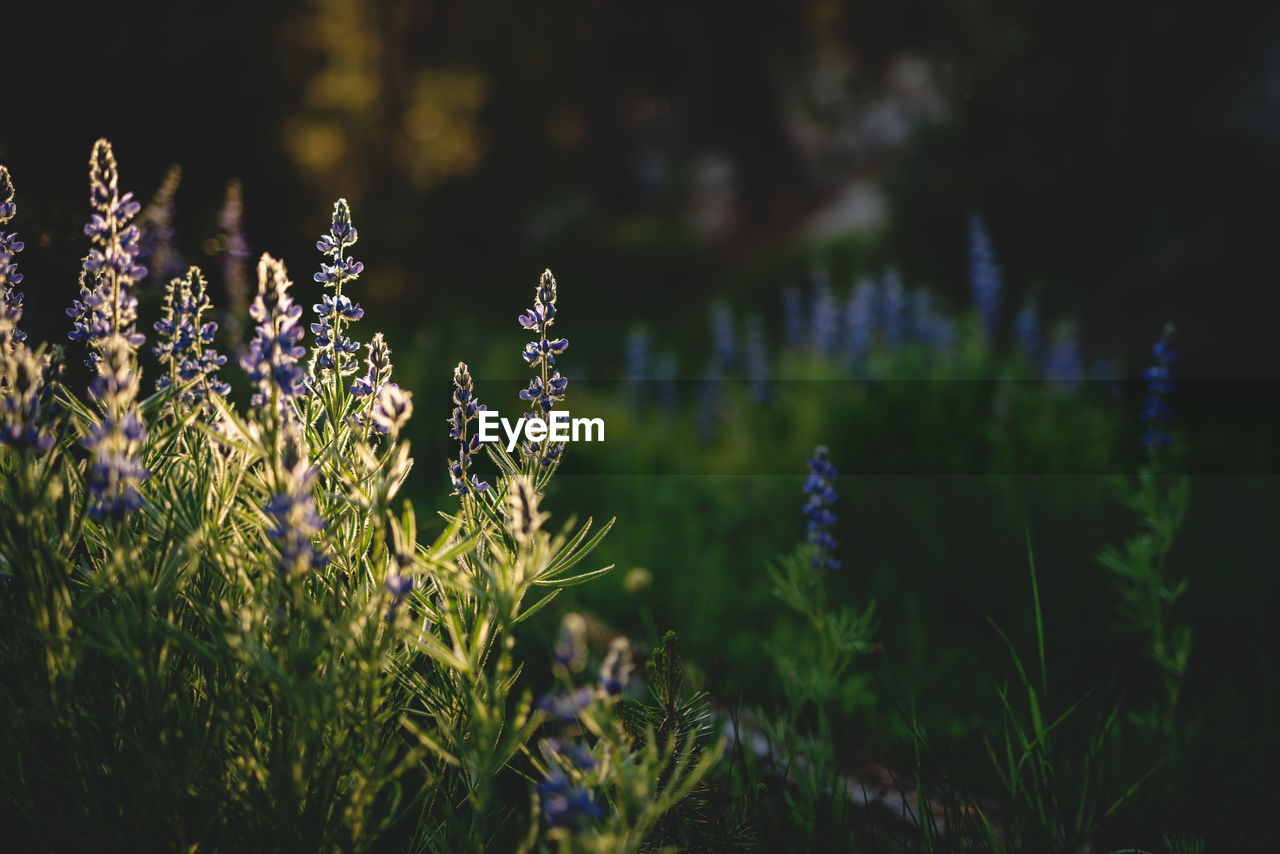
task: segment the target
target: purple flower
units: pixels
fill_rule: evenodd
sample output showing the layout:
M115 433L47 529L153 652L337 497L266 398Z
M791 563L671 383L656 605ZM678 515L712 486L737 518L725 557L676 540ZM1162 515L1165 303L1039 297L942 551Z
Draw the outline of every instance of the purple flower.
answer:
M472 379L466 364L461 362L454 369L453 380L454 388L452 399L454 406L449 420L449 437L459 443L458 459L449 460L449 472L455 495L464 496L473 491L479 493L488 489L488 484L480 480L473 474L468 478L473 453L479 448L479 436L470 432L470 424L486 407L476 399Z
M814 276L815 288L811 309L809 347L814 354L825 357L835 352L838 344L839 326L839 307L830 285L830 275L823 269Z
M991 241L984 222L979 216L972 216L969 223L970 285L980 325L980 332L989 339L993 335L999 310L1002 285L1001 272L996 262Z
M850 368L856 373L861 372L865 366L865 361L871 349L875 327L875 283L869 279L863 279L854 286L846 302L844 313L844 351Z
M134 409L140 381L132 368L134 351L131 344L121 334L112 334L101 343L101 358L97 364L98 375L91 385L90 394L103 413L102 422L86 430L81 443L92 453L88 479L91 497L90 516L95 519L120 519L141 508L143 503L139 485L150 475L137 458L147 434Z
M390 359L390 351L381 332L378 332L367 346L368 352L366 359L367 370L365 376L354 381L350 389L351 396L359 398L376 396L392 374L392 365Z
M1168 398L1174 388L1170 378L1170 364L1176 360L1176 354L1172 348L1173 324L1166 324L1161 337L1152 348L1153 364L1144 371L1144 378L1147 383L1147 393L1142 405L1141 416L1146 428L1142 438L1142 447L1154 455L1159 448L1171 446L1172 441L1169 432L1173 420Z
M304 331L299 322L303 307L294 303L287 291L291 285L284 264L264 253L258 265L259 292L250 309L250 315L257 323L254 337L240 361L255 386L252 405L262 407L276 399L282 409L288 399L302 395L305 390L305 376L299 361L307 352L300 344Z
M815 567L832 570L839 569L840 563L832 555L837 543L829 530L836 520L835 513L830 509L838 497L832 483L837 474L836 467L830 462L828 448L819 445L808 462L810 472L804 484L804 491L808 497L803 510L810 518L807 526L808 542L817 549L812 561Z
M281 552L276 567L283 577L290 578L325 565L327 561L314 546L314 538L322 533L324 522L318 512L312 492L317 473L304 461L298 461L285 473L283 490L272 497L263 508L272 521L267 533Z
M545 695L538 700L537 707L553 718L564 723L575 721L580 713L590 705L594 698L594 693L590 687L584 686L568 694L551 694Z
M600 684L605 695L614 698L621 696L622 691L629 683L634 667L630 644L625 637L616 637L612 641L600 670Z
M413 411L413 407L410 393L402 389L395 383L387 382L381 386L372 408L371 417L374 430L382 434L391 435L394 440L408 423Z
M350 356L359 350L359 345L344 335L344 324L358 320L363 316L363 309L341 293L343 285L358 278L364 268L364 264L344 255L345 251L357 242L357 229L352 225L350 208L346 200L341 198L335 203L329 234L322 236L315 246L326 256L328 263L322 263L321 271L313 276L316 281L334 289L334 295L326 294L320 304L316 304L313 309L320 319L310 327L316 336L313 372L317 370L322 374L333 370L342 377L355 371L356 361Z
M147 276L146 268L137 263L139 227L131 222L141 208L130 193L119 195L117 165L109 142L101 138L95 143L90 160L90 199L94 212L84 230L91 240L91 250L82 263L81 296L66 313L75 320L69 339L86 341L91 350L87 365L96 366L107 338L118 333L133 352L145 341L144 336L136 332L137 300L129 293L129 287Z
M536 787L540 812L546 825L553 828L564 828L576 833L580 831L584 820L600 818L604 813L590 790L573 784L559 767L552 767L545 778Z
M18 326L22 318L24 294L13 288L22 282L23 275L18 271L15 256L24 249L24 244L15 233L0 231L0 352L6 352L14 345L24 342L27 336ZM0 226L6 223L16 214L15 193L8 169L0 164Z
M48 355L36 353L22 345L14 345L5 352L0 352L3 381L0 385L0 444L20 448L27 447L43 454L52 448L54 439L48 425L52 380L56 367Z
M531 410L525 417L546 421L546 413L551 411L555 404L563 400L568 380L553 370L557 355L566 351L569 342L564 338L550 338L549 329L555 322L557 295L556 281L550 270L546 268L535 288L534 306L519 316L518 321L525 330L537 332L537 340L527 343L521 354L530 367L540 371L527 388L519 393L520 398L530 402ZM563 451L563 443L547 442L544 450L541 443L531 442L525 444L522 450L526 457L537 455L541 463L557 460Z
M191 267L183 278L171 280L166 289L164 316L154 325L161 341L152 349L169 372L156 381L156 389L168 388L176 380L185 386L180 399L188 405L200 404L210 395L226 396L231 387L217 378L216 371L228 361L211 347L217 327L216 322L203 320L203 314L210 306L206 283L198 267ZM197 378L201 382L191 384Z
M393 621L400 606L412 590L414 585L413 578L393 572L385 579L384 586L391 598L391 602L386 615L386 621Z

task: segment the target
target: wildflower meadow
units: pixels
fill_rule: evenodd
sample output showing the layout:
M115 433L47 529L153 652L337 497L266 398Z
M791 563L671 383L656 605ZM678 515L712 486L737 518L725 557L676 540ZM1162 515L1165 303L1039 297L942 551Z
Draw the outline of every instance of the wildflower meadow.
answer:
M272 10L230 5L197 34L124 11L67 27L66 73L95 69L92 98L15 43L32 67L1 105L0 171L0 816L7 851L251 852L1000 852L1004 854L1187 854L1280 851L1275 617L1280 412L1269 309L1239 282L1267 221L1236 223L1123 99L1152 85L1114 44L1100 95L1046 34L1070 23L995 6L935 14L813 2L730 12L598 9L587 15L460 5L290 2ZM1098 104L1130 122L1094 144L1071 135ZM1146 157L1179 178L1183 199L1132 176ZM146 44L118 52L133 87L94 57L131 32ZM1199 28L1172 13L1138 41ZM48 133L16 119L47 95Z

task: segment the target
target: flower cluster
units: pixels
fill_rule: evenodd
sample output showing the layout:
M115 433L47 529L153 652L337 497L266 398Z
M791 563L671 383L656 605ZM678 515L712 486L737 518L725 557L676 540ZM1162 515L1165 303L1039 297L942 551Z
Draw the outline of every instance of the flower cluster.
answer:
M468 473L472 455L480 446L479 436L470 432L470 422L487 408L476 399L472 379L466 364L459 362L453 373L454 390L452 398L454 406L448 422L450 427L449 437L459 443L458 459L449 461L449 471L455 495L464 496L471 492L481 493L488 489L488 484L480 480L473 473L468 480Z
M360 347L343 333L344 324L358 320L363 316L363 309L342 294L343 284L357 279L365 266L344 253L358 241L358 231L352 224L350 208L346 200L341 198L334 205L330 232L319 239L315 247L329 260L314 277L315 281L334 289L334 295L325 295L322 302L312 307L320 320L310 326L316 337L314 370L324 373L336 371L341 377L355 371L355 359L351 357Z
M548 516L539 509L539 495L530 479L522 474L512 478L508 488L507 503L508 526L512 537L518 545L522 546L531 544Z
M875 299L875 284L870 278L859 281L852 289L846 302L844 317L844 349L850 368L856 371L861 370L865 360L872 347L875 325L874 307Z
M395 383L388 382L381 387L374 402L371 417L374 430L382 434L396 438L406 425L412 415L413 407L410 393L402 389Z
M541 745L549 769L536 788L540 813L547 828L563 828L575 833L581 830L583 821L602 817L605 813L587 784L586 773L596 767L596 760L590 748L580 740L579 716L597 700L616 701L630 681L634 668L630 644L623 636L612 640L600 670L598 688L583 686L562 693L543 696L537 707L562 726L560 736L541 740ZM571 673L582 671L586 658L585 621L577 614L569 614L564 618L555 651L557 677L567 682Z
M103 412L102 423L88 428L82 442L92 455L89 484L92 500L90 516L95 519L120 519L139 509L143 503L139 487L149 474L137 457L146 439L146 430L134 411L139 387L139 377L132 365L134 353L131 343L119 333L110 336L102 343L97 367L98 375L91 386L90 393Z
M520 398L531 403L531 411L525 417L546 420L546 413L551 411L556 403L563 400L568 381L558 370L554 370L556 355L564 352L569 344L566 338L549 338L549 329L555 323L557 292L556 282L550 270L545 269L535 289L535 299L533 307L518 317L523 329L537 333L537 340L527 343L522 353L527 365L540 371L531 381L528 387L519 393ZM524 447L528 455L541 454L541 460L554 461L563 451L563 444L548 442L544 452L539 442L530 442Z
M310 570L323 567L327 561L314 546L314 538L322 534L324 523L318 512L313 493L317 471L304 460L291 460L284 473L282 488L263 507L272 522L267 534L280 550L277 568L281 575L287 578L297 577Z
M832 355L837 347L839 336L839 310L838 303L830 285L830 275L824 270L815 275L815 292L811 308L811 319L809 325L809 347L816 354L824 357Z
M287 399L301 395L305 389L305 375L298 361L307 353L300 343L305 331L298 321L303 307L294 303L287 290L291 285L282 262L264 253L258 265L259 291L250 309L250 315L257 323L255 335L241 361L256 389L251 402L260 407L274 400L282 409Z
M840 563L832 555L837 543L830 529L837 519L831 508L838 497L832 484L837 472L829 457L829 450L824 446L818 446L808 462L810 472L804 484L804 492L809 496L802 510L810 517L807 527L808 542L816 548L812 563L817 568L833 570L839 569Z
M561 768L553 764L545 778L536 785L539 807L544 821L549 828L562 828L575 833L581 830L583 821L600 818L604 813L591 790L573 783ZM553 755L562 755L575 762L592 760L589 753L576 752L560 753L552 746L544 741L544 748Z
M1142 405L1141 416L1145 429L1142 439L1142 447L1153 454L1158 448L1172 445L1169 430L1172 424L1172 413L1167 399L1173 390L1169 367L1177 357L1172 347L1173 324L1166 324L1161 337L1152 348L1154 363L1145 370L1144 377L1147 383L1147 392Z
M210 395L227 396L231 386L218 378L216 372L228 360L211 347L218 323L203 320L203 315L210 307L206 281L197 267L191 267L183 278L174 278L167 284L163 318L153 325L161 341L152 349L168 372L157 379L156 388L161 390L176 383L189 385L181 392L181 400L187 404L200 404Z
M52 448L54 441L47 415L51 400L52 378L56 365L48 355L37 354L24 346L14 346L7 352L0 353L0 444L15 447L27 447L43 454Z
M390 350L386 343L382 332L377 332L367 346L368 352L366 359L367 372L365 376L354 381L350 389L352 397L375 397L392 374L392 364L390 358Z
M385 618L389 623L394 621L399 609L414 587L413 578L396 572L389 574L384 583L384 587L391 598L391 602Z
M26 335L18 326L22 317L23 293L13 287L21 283L23 276L17 269L15 257L25 247L17 234L0 230L0 351L8 351L12 345L24 342ZM16 215L15 191L7 168L0 164L0 225L4 225Z
M118 169L110 144L101 138L95 143L90 160L90 202L95 211L83 231L91 239L92 247L82 264L81 297L66 313L75 320L69 339L83 341L92 348L87 365L94 366L98 363L107 340L118 333L133 353L145 341L144 336L136 332L137 301L128 288L147 276L146 268L137 263L139 227L131 221L141 209L131 192L120 195L118 185Z
M993 334L999 310L1002 285L1001 274L995 259L993 247L984 222L980 217L973 216L969 224L970 284L982 332L987 338Z
M623 636L613 638L600 670L600 686L604 694L610 698L620 697L624 689L630 682L634 667L634 662L629 641Z

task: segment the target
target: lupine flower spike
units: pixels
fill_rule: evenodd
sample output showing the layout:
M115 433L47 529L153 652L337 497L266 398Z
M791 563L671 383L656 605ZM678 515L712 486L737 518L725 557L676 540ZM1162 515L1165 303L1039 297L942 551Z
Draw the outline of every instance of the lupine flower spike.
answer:
M48 452L54 444L54 438L49 426L48 412L51 396L53 363L49 357L32 351L23 345L14 343L8 352L0 353L0 414L0 444L18 448L27 447L42 453Z
M812 560L814 567L832 570L839 569L840 563L832 555L837 544L830 530L836 519L831 507L838 497L832 484L837 472L829 457L828 448L820 445L808 461L810 472L804 484L804 492L809 496L802 510L809 516L807 541L817 549Z
M1170 446L1172 442L1169 431L1172 424L1172 414L1168 399L1174 388L1170 378L1170 364L1176 360L1176 354L1172 348L1173 324L1166 324L1161 337L1152 348L1153 364L1144 371L1144 378L1147 383L1147 392L1142 407L1141 416L1145 426L1145 431L1142 438L1142 446L1153 455L1161 448Z
M615 637L612 641L600 670L600 685L603 692L609 698L619 698L625 687L629 684L634 667L630 644L626 637Z
M375 334L367 346L368 352L366 359L367 370L365 376L354 381L350 390L351 395L355 397L375 397L390 377L392 370L389 348L386 344L383 334L380 332Z
M408 423L413 411L412 394L389 382L382 385L375 399L371 415L372 424L375 431L388 436L395 440Z
M531 410L525 417L547 421L546 413L552 410L555 404L563 400L568 380L554 369L556 357L567 349L568 339L550 337L550 328L555 322L557 294L556 281L550 270L545 269L536 287L534 306L518 317L522 328L537 333L537 340L527 343L522 353L527 364L540 372L531 381L528 388L519 393L519 398L530 402ZM529 442L525 448L526 455L538 455L539 461L550 462L558 458L563 450L563 443L548 442L544 451L540 442Z
M23 293L15 290L15 286L21 283L23 276L18 270L15 256L25 248L17 234L0 230L0 358L5 357L13 347L25 341L26 335L18 326L22 317ZM0 165L0 226L4 225L16 215L15 191L7 168Z
M132 366L134 353L132 344L122 335L114 334L102 343L97 377L91 385L90 393L103 412L102 423L87 430L82 444L93 454L88 482L93 499L89 515L95 519L120 519L139 509L144 504L138 487L150 475L137 458L147 434L134 409L139 387L139 376Z
M156 389L164 389L176 383L183 385L199 380L183 390L180 400L189 405L200 404L210 395L227 396L231 386L217 378L217 371L228 360L211 347L217 327L216 321L203 321L203 315L210 307L206 282L198 268L192 266L183 278L171 280L167 287L163 318L154 325L161 341L152 349L167 372L156 380Z
M553 766L546 777L536 787L540 812L546 825L551 828L564 828L572 832L580 831L584 820L598 818L603 815L603 811L590 790L573 784L561 769Z
M454 370L453 380L454 388L452 400L454 405L451 416L448 422L450 426L449 437L459 443L458 458L449 462L450 476L455 495L464 496L471 492L481 493L488 489L488 484L479 480L475 474L468 476L472 455L480 447L479 434L471 432L470 425L486 407L478 401L475 395L472 379L467 364L460 362Z
M875 283L869 278L864 278L853 287L846 302L844 313L844 349L849 367L856 373L862 373L867 356L872 346L875 327Z
M352 223L349 205L345 199L339 199L334 206L330 232L320 238L316 245L317 249L327 257L328 263L323 263L320 272L315 274L314 280L335 291L332 295L324 294L322 302L312 307L320 320L310 326L316 337L312 376L335 371L342 377L356 371L356 361L352 355L358 351L359 345L344 335L343 325L359 320L363 315L363 309L342 293L343 285L355 280L361 274L364 265L344 253L357 242L358 232Z
M250 315L257 323L255 335L241 361L256 389L251 401L252 405L262 408L274 400L282 411L288 400L303 394L305 377L299 361L307 353L300 343L305 331L299 322L303 307L294 303L287 291L291 285L284 264L264 253L258 265L259 292L250 309Z
M980 217L974 216L969 221L970 282L972 293L980 324L980 332L989 339L994 331L999 310L1002 282L1000 270L996 263L993 247L984 222Z
M131 193L119 194L117 165L109 142L100 138L95 144L90 158L90 200L95 212L84 229L93 246L82 263L81 296L66 313L75 320L69 339L83 341L92 348L86 365L96 365L107 340L115 334L121 335L132 353L145 341L144 336L136 332L137 301L129 289L147 275L146 268L137 263L139 230L131 221L141 209Z
M316 470L297 453L299 441L296 423L286 421L285 438L288 458L282 461L281 481L276 492L264 508L272 523L267 534L281 551L277 569L285 578L295 578L310 570L323 567L328 561L315 547L313 539L323 532L324 522L317 510L313 491L316 479Z

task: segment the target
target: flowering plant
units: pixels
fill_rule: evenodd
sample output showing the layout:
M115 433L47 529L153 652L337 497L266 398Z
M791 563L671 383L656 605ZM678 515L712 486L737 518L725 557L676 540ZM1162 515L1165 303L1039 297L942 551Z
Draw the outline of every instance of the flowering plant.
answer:
M574 809L598 825L599 850L635 850L660 814L680 799L715 758L690 742L624 739L616 706L630 670L620 648L611 655L582 726L596 733L601 794L586 808L549 782L538 788L546 823L518 821L498 793L536 773L559 779L529 746L558 708L535 702L521 678L524 656L514 632L566 588L609 571L577 568L613 524L549 530L541 500L558 452L530 447L522 463L490 446L497 471L478 479L472 419L479 407L466 365L457 368L450 434L461 446L451 471L457 501L436 537L424 543L413 507L397 495L413 465L404 431L414 411L413 395L392 382L391 347L379 332L369 340L363 377L347 329L364 314L348 292L364 268L346 253L358 236L347 201L335 203L317 282L331 289L315 307L309 362L305 326L285 263L265 253L258 264L251 339L238 360L252 393L247 409L234 404L204 274L195 266L168 282L151 352L159 359L151 394L144 397L144 345L133 288L148 274L139 260L138 203L124 191L111 145L99 139L91 155L89 240L69 339L84 347L93 377L86 397L61 381L61 348L29 347L22 332L18 236L0 231L0 468L7 486L0 500L0 693L10 718L0 738L0 800L8 834L32 850L62 850L109 837L134 848L362 850L391 841L419 847L511 847L526 827L566 832ZM549 337L557 290L548 270L526 325L540 336L529 363L540 370L528 394L538 416L564 395L566 380L550 367L567 342ZM10 173L0 166L0 226L17 213ZM631 813L640 790L650 793L642 820ZM148 219L152 229L168 229L168 215ZM238 233L238 187L235 214L223 226Z

